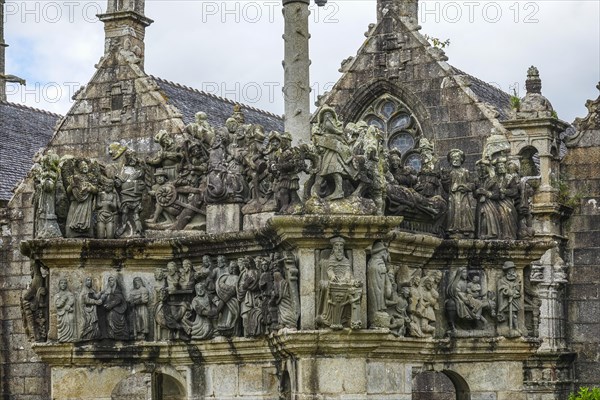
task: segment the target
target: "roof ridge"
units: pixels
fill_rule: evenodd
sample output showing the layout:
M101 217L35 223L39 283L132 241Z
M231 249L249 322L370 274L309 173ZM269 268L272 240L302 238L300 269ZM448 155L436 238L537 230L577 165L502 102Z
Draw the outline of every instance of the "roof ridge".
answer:
M282 115L278 115L272 112L261 109L239 102L233 100L200 90L186 85L162 78L152 75L148 75L152 78L158 81L166 83L183 89L197 93L211 97L230 104L235 105L240 105L244 108L250 110L261 113L265 115L277 118L282 118Z
M17 108L19 108L37 112L45 114L50 116L54 116L60 118L64 117L64 115L55 113L53 112L29 106L22 104L6 101L0 101L0 104L4 105L13 106Z

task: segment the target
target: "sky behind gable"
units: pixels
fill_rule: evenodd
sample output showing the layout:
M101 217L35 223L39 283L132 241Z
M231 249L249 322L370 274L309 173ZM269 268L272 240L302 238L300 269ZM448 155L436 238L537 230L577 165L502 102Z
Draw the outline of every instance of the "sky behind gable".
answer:
M509 93L525 94L524 83L529 65L538 66L543 83L543 94L552 102L560 118L570 122L586 115L585 102L598 96L596 85L600 80L600 2L596 0L578 1L444 1L420 1L421 33L451 42L445 50L450 64ZM283 29L280 1L246 1L146 0L146 15L156 22L146 30L146 71L154 75L279 114L283 113L282 81ZM7 72L24 77L28 83L26 88L8 84L9 100L64 114L69 110L73 93L90 79L103 52L104 41L103 24L94 16L106 8L105 1L8 1L6 7ZM323 8L311 7L311 77L313 102L337 81L341 61L354 55L364 40L368 25L376 21L376 0L332 0Z

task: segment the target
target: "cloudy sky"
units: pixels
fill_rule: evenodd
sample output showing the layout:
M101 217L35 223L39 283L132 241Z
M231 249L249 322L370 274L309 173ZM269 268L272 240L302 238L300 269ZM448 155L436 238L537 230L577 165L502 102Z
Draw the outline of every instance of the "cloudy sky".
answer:
M442 1L420 1L421 32L451 42L446 51L451 64L510 93L514 90L524 96L524 82L528 66L537 65L543 81L543 93L553 104L560 118L571 123L576 116L586 116L585 101L599 96L596 87L600 79L600 0L574 1L545 0L537 1ZM229 98L279 114L283 113L282 85L283 25L279 0L242 1L146 0L146 15L156 22L146 30L146 71L150 74ZM26 89L9 84L9 100L60 113L68 112L71 94L92 76L95 64L103 53L103 26L94 15L105 9L107 1L33 0L6 1L5 11L7 52L7 73L19 75L28 81ZM312 7L311 26L311 78L314 97L329 89L340 76L338 69L342 60L356 53L364 38L368 25L376 20L376 0L330 0L325 8Z

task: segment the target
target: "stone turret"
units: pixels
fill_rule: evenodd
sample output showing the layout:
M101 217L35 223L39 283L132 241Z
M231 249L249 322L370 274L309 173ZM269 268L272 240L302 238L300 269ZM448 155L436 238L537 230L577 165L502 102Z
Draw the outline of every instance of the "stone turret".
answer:
M120 52L128 55L133 58L139 58L139 65L143 70L144 62L144 47L145 28L149 26L153 21L144 15L145 0L108 0L107 12L98 16L101 21L105 24L105 56L112 52Z
M378 0L377 10L378 22L389 12L393 12L399 15L400 19L405 23L414 24L418 24L418 0Z

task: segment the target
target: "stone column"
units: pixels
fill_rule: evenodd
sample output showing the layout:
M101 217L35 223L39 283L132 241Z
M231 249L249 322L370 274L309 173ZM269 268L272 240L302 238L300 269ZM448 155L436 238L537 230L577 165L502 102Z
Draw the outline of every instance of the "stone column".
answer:
M310 0L283 0L283 11L285 24L284 41L285 52L283 64L284 70L284 82L285 116L284 121L285 131L291 133L294 145L301 141L310 142L310 90L309 67L311 63L309 57L309 18L310 12L308 8Z
M300 280L299 285L301 313L300 328L303 330L315 330L316 303L316 297L315 286L319 281L316 277L316 258L314 248L300 248L298 251L298 260L300 268Z

